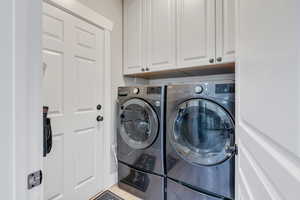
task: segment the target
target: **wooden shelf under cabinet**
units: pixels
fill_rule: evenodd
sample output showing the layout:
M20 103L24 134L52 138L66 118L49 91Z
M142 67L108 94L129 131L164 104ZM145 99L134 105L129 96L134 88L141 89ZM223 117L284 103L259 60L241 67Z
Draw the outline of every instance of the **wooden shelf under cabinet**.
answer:
M235 71L235 63L225 63L227 64L222 64L205 66L189 67L185 68L168 70L153 72L145 72L134 74L129 75L125 75L125 76L130 77L142 78L147 79L151 79L170 78L194 76L198 76L211 75L219 74L234 73Z

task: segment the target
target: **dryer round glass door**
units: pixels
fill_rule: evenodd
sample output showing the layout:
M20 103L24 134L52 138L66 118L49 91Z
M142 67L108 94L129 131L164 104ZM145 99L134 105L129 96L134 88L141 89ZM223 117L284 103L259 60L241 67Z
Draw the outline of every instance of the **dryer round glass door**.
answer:
M158 134L159 128L159 123L157 115L153 108L146 101L139 99L135 98L129 100L121 105L120 120L120 134L123 139L131 148L138 149L144 149L150 146L155 140Z
M194 164L208 166L220 164L232 156L232 152L229 151L234 144L234 122L232 118L226 110L217 104L209 100L203 99L191 99L179 105L178 108L175 119L172 132L170 136L170 142L180 157L189 162Z

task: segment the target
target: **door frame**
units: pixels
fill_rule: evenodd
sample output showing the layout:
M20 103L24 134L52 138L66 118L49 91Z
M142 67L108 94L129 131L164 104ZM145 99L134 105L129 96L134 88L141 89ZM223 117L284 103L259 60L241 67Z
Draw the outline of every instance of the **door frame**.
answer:
M1 153L8 160L1 167L0 173L2 178L0 184L5 193L1 194L5 199L12 200L22 199L27 200L39 200L43 199L43 184L30 190L27 189L27 175L38 170L43 170L42 128L42 51L42 4L43 0L25 0L21 1L13 0L5 0L0 2L0 13L2 26L5 30L0 40L3 48L0 51L3 57L2 65L0 69L1 75L1 91L3 91L1 99L1 108L8 112L0 112L1 126L1 130L3 134L0 147ZM96 26L101 27L105 32L105 67L104 71L105 83L105 110L104 133L108 133L112 132L112 118L111 109L113 105L111 99L111 60L110 37L113 26L112 22L94 11L75 1L45 0L45 2L49 3ZM103 136L105 155L104 161L105 175L109 176L110 158L111 140L110 133ZM109 185L103 185L104 188ZM102 180L106 180L105 176Z
M68 13L85 21L91 24L106 30L111 31L113 30L113 26L114 26L113 22L96 12L82 4L75 0L64 1L58 0L43 0L43 1L56 7Z
M1 111L0 115L1 119L1 137L0 152L4 159L3 163L1 163L0 172L1 179L0 184L2 198L10 200L14 199L35 200L40 199L42 193L40 187L35 188L29 192L27 189L27 175L42 168L42 110L40 101L41 93L41 19L41 0L25 0L21 1L13 0L4 0L0 2L0 10L1 26L3 29L0 39L2 47L0 51L2 64L0 68L1 79Z

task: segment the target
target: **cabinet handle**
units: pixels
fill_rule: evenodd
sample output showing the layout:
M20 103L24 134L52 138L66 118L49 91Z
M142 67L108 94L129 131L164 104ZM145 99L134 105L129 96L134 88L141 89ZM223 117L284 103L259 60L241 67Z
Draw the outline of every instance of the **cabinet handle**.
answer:
M149 71L150 70L147 66L146 69L146 71Z
M143 72L146 70L143 68L140 70Z
M212 58L210 59L209 60L210 63L214 63L214 58Z
M222 57L218 57L217 60L218 62L222 62Z

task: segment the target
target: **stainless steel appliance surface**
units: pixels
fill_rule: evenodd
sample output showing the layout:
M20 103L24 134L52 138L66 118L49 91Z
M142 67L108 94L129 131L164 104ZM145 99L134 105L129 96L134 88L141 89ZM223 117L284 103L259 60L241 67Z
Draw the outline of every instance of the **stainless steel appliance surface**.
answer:
M235 106L234 81L212 81L191 85L169 85L167 89L166 132L167 136L166 141L166 164L167 176L176 181L189 185L196 190L218 195L225 198L234 199L234 170L236 149L235 140L234 110Z
M167 182L167 200L223 200L223 198L214 196L207 194L202 193L191 188L185 185L179 183L175 181L168 179Z
M118 118L119 120L117 132L117 155L118 161L125 164L142 171L153 173L159 175L164 175L164 136L163 132L164 126L164 114L165 86L139 86L135 87L122 87L118 88Z
M164 200L164 177L162 176L144 172L130 167L122 163L119 163L118 168L118 174L119 172L118 180L118 184L120 188L144 200Z

